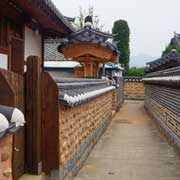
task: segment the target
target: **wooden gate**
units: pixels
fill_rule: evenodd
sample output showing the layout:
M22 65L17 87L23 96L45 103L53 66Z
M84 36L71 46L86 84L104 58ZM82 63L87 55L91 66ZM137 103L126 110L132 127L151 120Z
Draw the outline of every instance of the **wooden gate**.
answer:
M42 172L49 173L53 170L59 168L59 111L59 101L58 99L59 95L58 88L56 84L50 76L50 75L42 70L41 61L38 57L32 56L27 59L26 88L26 111L27 129L26 133L27 133L26 140L27 148L26 146L27 152L26 156L27 158L27 167L28 173L36 174L40 174Z
M24 112L24 78L21 76L12 72L7 71L3 70L0 69L0 104L19 108L20 110ZM17 132L14 136L13 141L13 158L12 162L13 178L14 180L18 180L24 172L24 128L23 128Z

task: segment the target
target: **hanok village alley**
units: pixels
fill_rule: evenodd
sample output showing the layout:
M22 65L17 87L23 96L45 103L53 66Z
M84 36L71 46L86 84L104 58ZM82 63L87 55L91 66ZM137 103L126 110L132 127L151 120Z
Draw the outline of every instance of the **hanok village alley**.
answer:
M180 48L180 35L176 33L169 44L174 48L159 59L147 63L144 76L126 76L126 68L117 61L122 56L114 39L115 34L105 32L93 26L93 17L89 15L85 17L83 29L74 24L76 19L62 15L53 3L49 0L0 0L0 6L0 180L100 180L105 179L109 180L130 179L129 174L139 180L149 178L161 180L169 179L178 180L180 176L180 162L178 156L180 149L180 54L177 49Z

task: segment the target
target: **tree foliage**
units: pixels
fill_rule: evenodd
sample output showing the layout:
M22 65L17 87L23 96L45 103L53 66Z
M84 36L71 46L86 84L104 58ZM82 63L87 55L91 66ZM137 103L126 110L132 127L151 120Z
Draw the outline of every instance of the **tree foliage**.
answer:
M84 21L86 16L90 15L93 19L93 28L95 29L102 30L103 26L104 25L100 24L100 16L96 15L95 14L94 8L93 6L89 6L88 10L82 9L80 6L79 11L79 16L77 17L75 22L77 26L81 29L85 28L84 27Z
M115 21L114 24L112 31L113 34L115 34L114 40L117 44L117 47L120 52L119 63L124 65L127 71L129 68L130 55L129 42L130 31L127 21L123 20L117 20L119 21Z
M130 67L126 73L126 76L144 76L144 67L136 68L138 67L132 67L131 69Z
M166 46L165 50L162 52L162 56L163 56L171 52L173 50L171 49L176 49L179 54L180 52L180 48L176 48L174 45L170 44L171 45Z

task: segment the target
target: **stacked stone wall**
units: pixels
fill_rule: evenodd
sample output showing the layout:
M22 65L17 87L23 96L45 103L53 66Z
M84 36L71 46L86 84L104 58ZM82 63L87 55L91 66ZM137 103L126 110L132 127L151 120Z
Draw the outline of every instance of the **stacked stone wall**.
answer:
M180 81L179 77L180 67L169 69L162 71L156 72L149 74L143 79L145 83L145 107L152 116L153 116L156 123L163 133L169 140L172 144L174 144L179 154L180 152Z
M116 98L113 98L117 95L116 90L112 90L114 91L109 92L94 99L78 106L72 107L67 106L62 103L60 103L59 111L60 115L59 123L60 127L60 138L59 136L60 144L60 170L52 172L51 179L59 180L68 179L73 179L86 159L90 151L109 123L112 115L113 108L116 103Z
M12 145L13 135L8 134L6 135L1 139L0 140L0 180L12 180Z
M145 87L144 89L144 83L142 82L142 78L132 77L126 77L125 80L124 91L125 99L136 100L144 100L144 95L145 97L144 91Z

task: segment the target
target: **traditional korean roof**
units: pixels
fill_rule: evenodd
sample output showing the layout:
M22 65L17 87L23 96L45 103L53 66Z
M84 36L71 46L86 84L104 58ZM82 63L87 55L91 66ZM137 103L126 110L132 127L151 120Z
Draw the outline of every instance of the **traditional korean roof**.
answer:
M79 67L82 65L78 62L74 61L45 61L44 64L44 70L54 70L69 69L73 69L78 66Z
M6 132L15 133L18 129L19 131L20 127L24 126L25 122L24 116L22 112L19 109L11 107L0 105L0 137L1 139Z
M54 79L57 84L59 88L59 94L60 94L59 98L61 102L69 106L76 106L86 102L92 99L96 98L96 97L113 90L114 88L115 90L115 86L112 86L112 82L108 80L104 79L96 79L78 78L56 78Z
M13 6L18 8L19 10L23 12L24 16L28 16L25 18L28 19L34 23L40 25L40 27L46 30L51 31L55 31L53 32L68 34L73 32L76 31L76 30L70 22L69 21L73 20L67 17L63 16L53 3L51 0L27 0L29 1L21 0L8 0L9 4Z
M63 16L60 11L59 11L51 0L40 0L42 1L47 5L58 18L58 19L64 23L72 32L76 30L71 26L70 22L69 24L68 21L73 21L73 19L68 17Z
M101 30L93 29L92 26L91 20L92 21L90 16L87 16L85 20L85 24L84 29L82 29L76 32L70 34L66 40L61 44L60 48L67 45L72 44L78 44L84 42L89 42L94 44L98 44L104 47L108 47L109 48L113 51L117 52L117 48L116 44L112 42L113 35L105 32L99 31Z
M176 87L180 87L180 66L176 66L178 67L175 67L167 69L160 71L153 72L146 75L143 79L144 82L147 83L154 84L158 84L173 85L173 86L175 85Z
M74 17L70 17L64 16L69 22L74 22L75 20L75 18Z
M64 41L64 45L69 44L77 44L83 42L92 42L90 43L98 44L104 47L108 47L113 51L117 51L117 49L116 45L112 43L109 39L110 38L114 37L113 36L109 34L93 29L87 27L87 28L84 29L70 35L66 41Z
M58 50L59 43L62 42L62 39L57 38L55 39L45 39L44 44L44 60L47 61L60 61L65 60L65 59L62 53L59 53Z
M132 76L125 76L124 79L124 81L129 82L142 82L142 78L144 77Z
M179 34L175 32L174 35L175 36L171 39L171 43L169 44L174 45L175 48L180 48L180 34Z
M174 48L171 52L156 60L151 62L147 63L145 70L146 73L149 73L157 71L166 69L180 65L180 55Z

